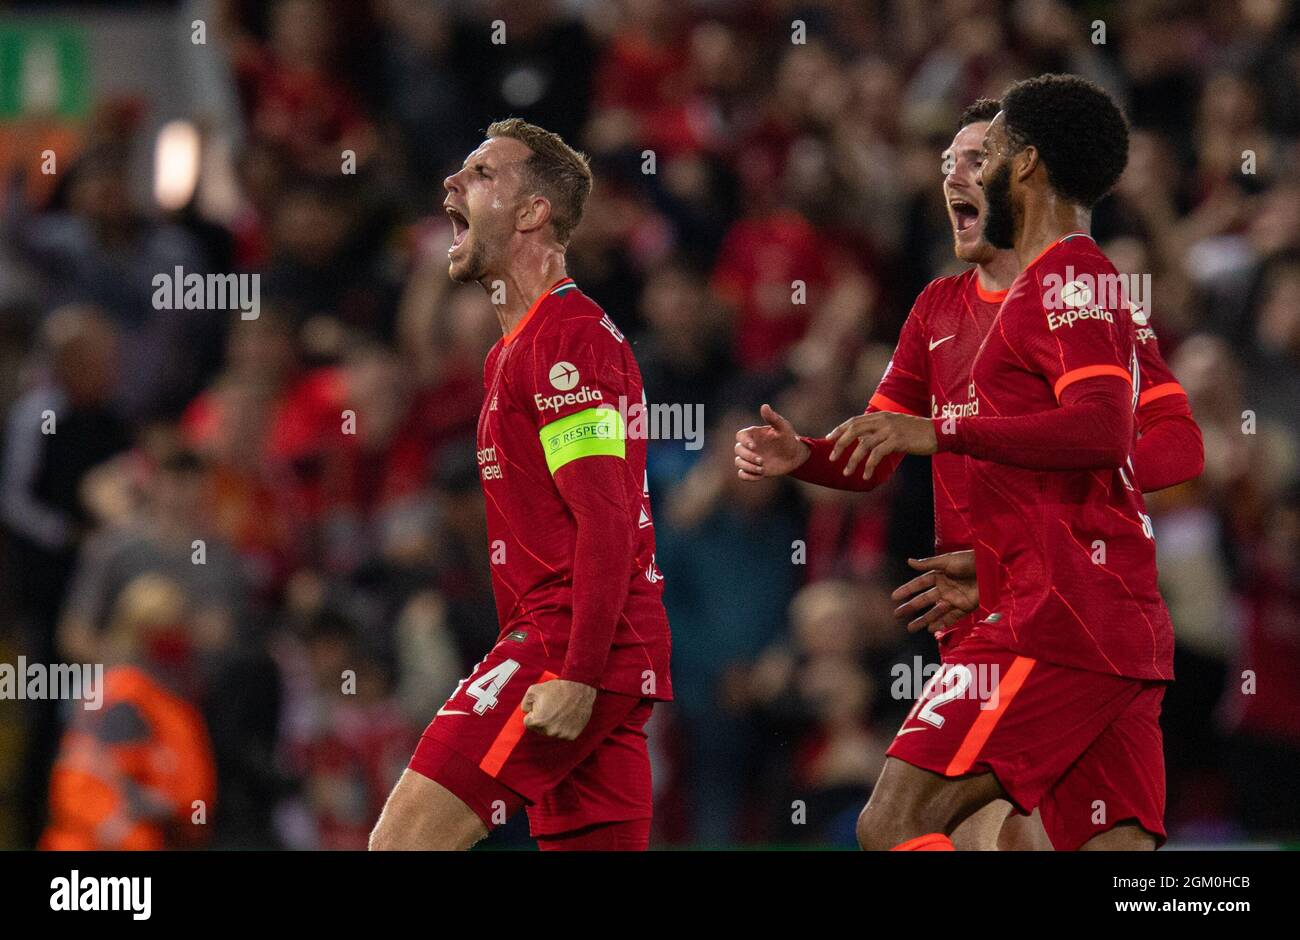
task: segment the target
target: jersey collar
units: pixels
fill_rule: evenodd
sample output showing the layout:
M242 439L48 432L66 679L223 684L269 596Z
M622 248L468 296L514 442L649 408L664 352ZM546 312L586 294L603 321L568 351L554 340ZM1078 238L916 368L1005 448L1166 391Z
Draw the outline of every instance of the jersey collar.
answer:
M566 276L553 284L535 300L521 319L505 336L503 340L503 346L507 346L517 337L539 309L546 299L554 294L563 293L576 286L572 278Z
M974 282L977 295L980 300L986 303L1001 303L1005 298L1010 289L992 290L988 290L982 287L980 282L978 272L974 277Z
M1053 249L1069 240L1079 237L1083 237L1089 240L1093 240L1090 234L1081 230L1076 230L1060 237L1046 247L1030 262L1025 266L1025 270L1027 270L1039 261Z

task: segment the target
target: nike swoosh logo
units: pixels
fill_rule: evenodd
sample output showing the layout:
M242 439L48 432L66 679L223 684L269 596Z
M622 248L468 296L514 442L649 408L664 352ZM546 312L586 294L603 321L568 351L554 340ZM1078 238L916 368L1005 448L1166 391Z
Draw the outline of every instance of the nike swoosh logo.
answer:
M470 713L466 711L454 710L443 708L438 711L435 716L464 715L469 715Z
M955 337L955 333L937 340L930 341L929 346L929 350L932 351L941 344Z
M916 726L916 727L901 729L896 733L896 737L909 733L922 730L926 730L926 726Z

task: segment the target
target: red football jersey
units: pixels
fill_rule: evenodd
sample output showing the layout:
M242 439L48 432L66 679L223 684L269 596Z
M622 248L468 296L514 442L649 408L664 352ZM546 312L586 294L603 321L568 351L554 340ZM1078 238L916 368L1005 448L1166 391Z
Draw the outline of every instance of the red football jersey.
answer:
M976 267L932 281L918 297L901 330L896 349L866 409L938 417L978 414L978 403L970 395L971 364L1008 291L988 291L980 286ZM1136 333L1143 389L1137 414L1142 434L1161 419L1185 417L1185 428L1170 428L1172 434L1157 442L1160 451L1144 454L1139 467L1169 486L1196 474L1189 468L1199 463L1199 447L1193 447L1188 431L1195 432L1183 391L1161 356L1157 339L1140 309L1133 316L1141 325ZM971 549L965 456L941 451L931 457L936 554ZM813 450L809 460L792 474L795 478L836 488L869 490L889 479L903 455L887 456L868 481L843 477L839 467L827 461L830 445L825 439L802 438ZM957 636L974 623L968 616L944 631L945 636Z
M573 617L576 522L553 476L563 467L571 480L594 464L593 456L620 457L621 503L632 508L628 519L608 519L610 525L628 525L636 557L629 570L607 571L585 589L627 591L598 687L615 692L655 699L671 699L669 626L662 602L662 577L655 564L655 540L647 487L645 435L626 432L644 406L642 379L629 343L602 310L566 277L543 294L514 329L490 349L485 364L485 398L477 427L477 458L485 497L494 590L502 637L538 632L547 657L558 666L564 661Z
M902 329L894 354L870 402L871 409L933 417L979 413L969 394L970 366L1007 292L989 292L980 287L975 266L958 275L938 278L930 283L918 297ZM967 516L968 503L965 456L951 453L934 454L931 463L934 497L935 553L958 551L970 548L972 541Z
M935 418L978 414L978 404L969 394L971 364L1007 293L982 289L974 266L958 275L938 278L930 283L918 297L900 332L898 344L867 410L899 412ZM943 451L932 456L936 554L971 548L966 477L966 457ZM1174 394L1186 399L1184 390L1171 373L1160 352L1157 338L1143 310L1133 311L1134 322L1139 324L1136 336L1142 390L1139 405L1139 427L1143 426L1152 402ZM874 476L881 483L899 461L886 459Z
M1144 679L1172 679L1173 632L1168 613L1158 592L1153 533L1133 471L1131 443L1127 463L1113 470L1035 470L969 457L967 478L982 608L991 612L979 622L980 634L1013 650L1047 662ZM973 419L1035 415L1057 408L1062 392L1077 380L1115 375L1131 383L1134 409L1141 395L1135 323L1127 299L1107 288L1121 282L1117 272L1089 235L1074 232L1052 244L1017 277L974 361L969 406Z

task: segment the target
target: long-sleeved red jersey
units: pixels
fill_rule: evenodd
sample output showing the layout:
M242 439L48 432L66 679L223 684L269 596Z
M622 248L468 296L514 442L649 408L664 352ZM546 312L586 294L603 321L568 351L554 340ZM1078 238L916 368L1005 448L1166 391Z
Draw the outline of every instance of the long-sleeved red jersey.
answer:
M899 412L935 418L958 417L978 414L979 404L970 391L971 365L996 318L1007 291L987 291L980 286L976 267L959 274L936 279L921 292L902 328L896 350L866 410ZM1139 488L1147 493L1195 478L1203 467L1203 444L1186 395L1161 356L1156 336L1146 316L1139 312L1135 340L1141 376L1137 413L1138 439L1134 461ZM966 458L962 454L940 452L932 457L936 553L959 551L974 547L968 519ZM808 460L792 474L799 480L840 489L868 491L886 482L902 460L902 454L889 455L865 481L859 471L846 477L842 472L846 457L834 464L828 459L834 443L825 438L805 438L811 450ZM975 620L968 616L944 633L950 639L969 629ZM1080 447L1088 436L1076 425L1068 446Z
M517 634L521 643L539 642L558 677L629 695L654 699L671 699L669 627L662 603L662 578L654 562L655 542L646 483L646 439L626 428L625 417L644 405L642 380L629 344L602 310L566 277L543 294L514 329L491 349L485 363L486 396L477 429L478 462L486 506L493 584L502 636Z
M1016 279L972 365L970 406L960 418L933 418L940 453L967 454L968 507L983 611L977 629L990 642L1043 662L1140 679L1172 679L1173 633L1169 615L1158 590L1153 529L1136 482L1133 459L1136 446L1135 410L1142 394L1136 334L1139 323L1126 302L1101 288L1119 280L1117 272L1087 233L1065 235L1042 252Z

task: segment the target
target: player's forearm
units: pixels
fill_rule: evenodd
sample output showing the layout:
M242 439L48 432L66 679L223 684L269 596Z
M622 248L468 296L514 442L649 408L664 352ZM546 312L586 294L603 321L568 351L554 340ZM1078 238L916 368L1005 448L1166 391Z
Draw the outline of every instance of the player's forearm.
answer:
M834 442L825 438L814 438L800 437L810 450L809 458L789 475L804 482L836 489L863 492L872 490L888 479L898 465L903 455L891 455L883 460L869 479L863 480L860 472L845 476L843 471L848 459L848 454L843 454L838 462L832 462L829 458Z
M561 678L597 687L606 664L618 621L627 598L630 572L636 559L629 521L588 516L578 520L573 575L573 619Z
M1141 431L1136 447L1134 459L1139 488L1144 492L1151 492L1180 484L1199 476L1204 468L1204 446L1201 432L1192 415L1185 397L1180 397L1164 406L1166 413L1158 416L1140 416Z
M938 449L1032 470L1081 470L1118 468L1127 460L1133 433L1132 400L1122 393L1127 387L1111 382L1110 387L1083 392L1058 408L1034 414L1002 417L935 418L934 423Z
M898 467L904 455L900 453L886 456L877 466L869 478L864 479L860 470L846 476L843 471L853 450L845 451L835 463L829 459L835 442L827 438L812 438L800 436L800 440L808 446L810 451L808 458L790 474L794 479L834 489L861 492L867 492L873 490L887 481ZM874 405L866 408L866 413L882 410Z
M604 671L618 621L625 604L635 560L635 508L627 506L621 468L615 458L603 457L578 460L557 472L557 484L564 475L561 491L576 523L572 594L572 624L560 678L597 687Z

